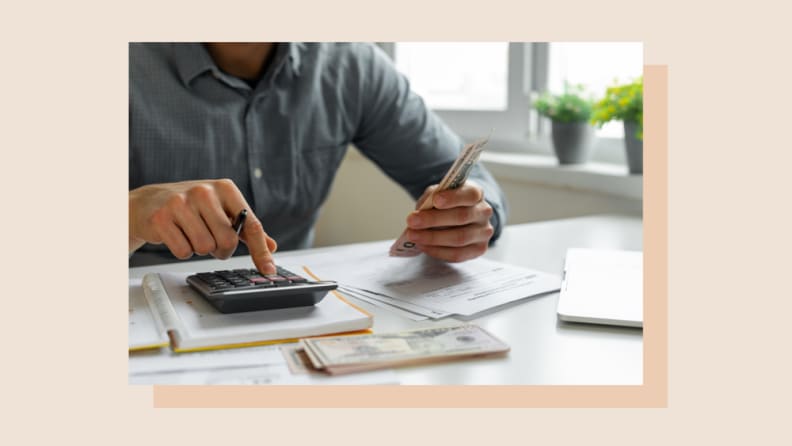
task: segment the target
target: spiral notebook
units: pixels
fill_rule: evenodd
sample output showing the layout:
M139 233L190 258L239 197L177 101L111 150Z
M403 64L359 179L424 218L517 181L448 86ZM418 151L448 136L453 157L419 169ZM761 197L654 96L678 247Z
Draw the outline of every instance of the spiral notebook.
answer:
M186 277L192 273L150 273L142 279L130 280L129 299L129 351L169 346L173 351L178 352L219 349L285 342L294 342L301 338L322 335L365 331L373 325L373 316L346 301L340 294L333 292L315 306L226 314L220 313L186 283Z

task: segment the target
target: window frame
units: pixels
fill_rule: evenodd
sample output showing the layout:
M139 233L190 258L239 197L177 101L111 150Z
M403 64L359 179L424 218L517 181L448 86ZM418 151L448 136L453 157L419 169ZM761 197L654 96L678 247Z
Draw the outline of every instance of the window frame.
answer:
M553 152L550 134L551 130L551 122L548 118L542 117L533 109L532 103L548 86L549 57L550 45L546 42L508 42L508 54L507 109L502 111L478 110L455 110L433 109L446 123L466 141L477 139L492 133L488 146L493 151L553 156ZM591 161L625 165L624 138L595 137ZM396 42L378 42L377 44L395 61ZM487 123L498 123L497 128Z

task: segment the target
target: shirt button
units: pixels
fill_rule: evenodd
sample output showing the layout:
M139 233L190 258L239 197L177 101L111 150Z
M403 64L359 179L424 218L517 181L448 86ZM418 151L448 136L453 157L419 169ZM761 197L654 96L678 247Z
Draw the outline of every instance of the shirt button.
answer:
M260 178L262 177L263 173L261 169L260 168L256 168L253 173L254 173L255 178L259 179Z

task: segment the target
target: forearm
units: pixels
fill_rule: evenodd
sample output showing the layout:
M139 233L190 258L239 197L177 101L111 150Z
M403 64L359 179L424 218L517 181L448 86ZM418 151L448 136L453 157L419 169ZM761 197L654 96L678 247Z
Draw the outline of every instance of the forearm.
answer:
M136 204L136 197L138 193L137 189L129 191L129 201L128 224L129 246L129 255L131 255L145 244L145 241L134 236L133 236L135 225L134 221L133 221L137 211L135 210Z

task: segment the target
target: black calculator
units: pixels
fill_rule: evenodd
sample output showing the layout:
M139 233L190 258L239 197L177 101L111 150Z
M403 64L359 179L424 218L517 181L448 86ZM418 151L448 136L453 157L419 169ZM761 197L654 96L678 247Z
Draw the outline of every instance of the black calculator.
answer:
M199 273L187 277L187 283L195 289L214 307L222 313L232 313L309 306L319 303L329 291L337 288L337 283L333 281L311 281L280 266L276 266L276 274L261 275L256 269L238 269Z

